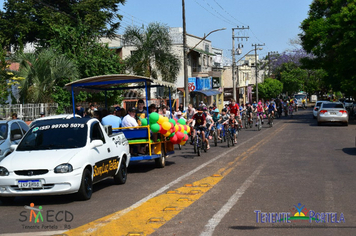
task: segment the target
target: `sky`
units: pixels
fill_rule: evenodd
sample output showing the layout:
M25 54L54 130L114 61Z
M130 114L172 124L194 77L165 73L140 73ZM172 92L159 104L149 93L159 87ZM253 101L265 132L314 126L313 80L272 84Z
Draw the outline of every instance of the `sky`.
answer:
M200 37L216 29L226 28L226 30L214 32L206 38L212 42L212 46L223 50L224 57L231 58L232 44L232 28L243 27L249 27L248 30L235 31L235 36L249 36L247 40L235 39L235 49L239 43L243 44L242 56L252 49L252 44L265 44L262 51L257 52L261 58L269 54L268 52L276 52L281 53L287 50L292 50L296 48L290 44L290 39L296 39L299 33L301 33L300 26L301 22L308 16L309 6L313 0L243 0L185 0L186 18L186 23L187 33ZM165 24L170 27L183 27L182 12L182 0L126 0L125 5L120 5L118 13L123 16L122 25L118 33L122 34L127 26L132 25L142 26L154 22L159 22ZM0 8L4 1L0 0ZM240 56L236 56L237 61Z

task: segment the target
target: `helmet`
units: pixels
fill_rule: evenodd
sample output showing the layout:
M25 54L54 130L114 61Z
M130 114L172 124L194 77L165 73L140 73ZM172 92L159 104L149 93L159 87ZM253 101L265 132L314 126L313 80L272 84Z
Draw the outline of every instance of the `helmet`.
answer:
M258 105L262 105L262 102L258 102Z
M205 106L203 106L202 110L205 111L207 111L207 107Z
M214 111L216 114L216 112L219 113L219 109L217 107Z
M224 108L223 107L222 112L227 112L227 110L228 109Z
M275 102L273 101L271 101L272 106Z

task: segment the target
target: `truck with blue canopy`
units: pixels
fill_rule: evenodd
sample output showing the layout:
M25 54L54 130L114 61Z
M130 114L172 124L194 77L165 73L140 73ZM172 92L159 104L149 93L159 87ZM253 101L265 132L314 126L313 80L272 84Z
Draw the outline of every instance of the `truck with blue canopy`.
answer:
M156 166L162 168L165 166L167 156L174 153L174 144L181 144L188 140L187 131L190 131L183 122L172 119L165 118L157 113L153 114L149 114L147 109L146 119L141 126L135 127L126 127L114 128L108 127L107 132L119 133L122 132L128 140L130 146L133 145L144 145L148 147L147 153L131 157L131 161L155 160ZM141 76L121 74L113 74L109 75L95 76L74 81L65 85L66 88L71 91L73 108L73 114L75 114L75 95L81 91L92 92L105 92L105 96L108 90L121 90L144 89L147 95L148 91L148 88L161 87L167 87L169 91L169 107L172 108L171 89L175 88L175 84ZM148 105L148 96L146 96L146 105ZM105 99L105 105L107 109L107 99Z

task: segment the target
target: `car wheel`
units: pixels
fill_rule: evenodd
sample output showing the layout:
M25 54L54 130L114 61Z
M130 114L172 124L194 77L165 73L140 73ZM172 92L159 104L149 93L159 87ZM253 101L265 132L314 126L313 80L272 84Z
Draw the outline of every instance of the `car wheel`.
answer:
M127 179L127 169L126 164L124 160L122 160L118 173L114 176L114 180L115 184L125 184Z
M81 183L77 196L79 200L88 200L91 198L93 190L92 188L93 182L92 183L92 178L90 170L86 168L83 172Z
M15 198L16 197L0 197L0 201L2 202L2 205L9 205L13 203Z
M165 167L166 157L165 150L163 146L162 150L161 155L160 157L155 159L155 164L157 168L163 168Z
M313 119L316 119L316 116L313 115Z
M348 126L348 122L346 122L342 124L345 126Z
M320 126L321 126L321 122L317 122L317 125Z

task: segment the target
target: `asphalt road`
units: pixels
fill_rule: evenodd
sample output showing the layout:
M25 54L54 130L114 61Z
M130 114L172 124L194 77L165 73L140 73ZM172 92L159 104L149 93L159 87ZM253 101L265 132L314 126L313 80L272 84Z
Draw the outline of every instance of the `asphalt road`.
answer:
M46 234L50 235L62 233L70 235L253 235L356 235L356 208L354 203L356 175L355 121L347 127L330 124L322 126L316 126L316 120L312 119L312 110L308 109L297 112L293 118L282 118L275 121L275 126L269 129L265 123L263 130L250 129L244 130L239 134L237 146L228 148L225 143L220 143L199 157L194 154L192 146L187 145L168 159L164 169L156 169L153 161L130 164L128 179L125 185L116 186L111 179L94 186L94 193L91 200L82 202L73 200L73 196L29 197L16 198L15 203L10 206L0 205L0 233L7 234L15 233L33 235ZM44 220L38 223L29 222L30 211L23 207L33 202L37 208L42 205ZM315 222L323 216L324 222ZM296 215L298 207L301 211L301 215Z

